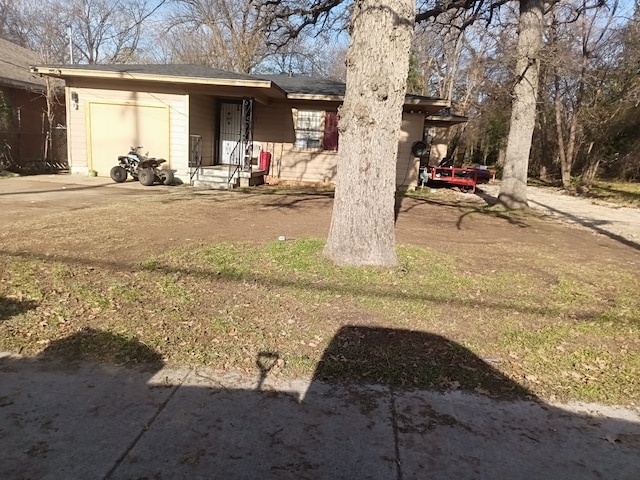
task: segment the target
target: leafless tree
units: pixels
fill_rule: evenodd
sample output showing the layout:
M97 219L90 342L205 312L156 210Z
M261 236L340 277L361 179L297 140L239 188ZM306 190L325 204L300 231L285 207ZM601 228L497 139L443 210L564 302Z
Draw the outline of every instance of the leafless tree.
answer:
M6 38L32 50L42 53L48 62L111 63L131 61L135 56L140 40L145 32L145 23L167 0L22 0L18 3L14 0L1 0L0 19L3 23L0 27ZM73 50L73 59L71 59L69 47L71 41Z
M174 8L169 18L170 25L169 36L175 47L169 51L175 60L201 64L236 72L248 73L273 51L268 45L274 40L274 33L269 30L269 22L273 17L268 13L273 9L259 1L231 0L174 0Z
M145 22L152 15L164 4L166 0L155 0L153 4L148 0L66 0L65 5L71 29L75 60L81 63L125 63L133 60L144 32Z
M616 34L613 27L617 14L617 1L606 7L598 7L584 11L580 16L575 13L583 3L563 5L564 9L557 9L551 14L548 39L549 67L552 77L551 89L554 112L558 156L563 187L568 190L572 188L572 176L576 161L581 155L584 161L594 153L595 137L585 137L585 123L589 121L589 113L601 100L601 96L590 87L607 80L602 76L609 70L599 68L609 51L616 51L612 36ZM601 124L604 118L598 118L597 122Z
M309 35L305 35L292 39L282 46L272 46L273 52L267 54L261 63L256 67L255 72L282 73L289 73L334 78L344 80L344 66L346 54L346 48L340 45L334 35L329 32L319 32Z

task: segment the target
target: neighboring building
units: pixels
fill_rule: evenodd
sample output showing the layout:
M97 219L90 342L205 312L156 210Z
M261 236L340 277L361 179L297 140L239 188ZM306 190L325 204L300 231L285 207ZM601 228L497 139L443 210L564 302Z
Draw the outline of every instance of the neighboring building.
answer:
M30 65L42 61L37 53L0 38L0 148L4 152L9 149L16 171L33 172L51 170L54 164L60 165L66 163L66 137L64 129L52 132L53 138L61 141L47 144L49 137L49 126L47 117L46 84L44 79L30 71ZM64 110L60 107L56 112L55 125L65 126ZM56 82L60 89L62 94L61 83ZM54 150L50 151L53 143Z
M340 149L337 126L337 111L343 100L346 85L331 80L289 75L261 76L237 74L201 66L175 65L51 65L32 67L32 72L64 79L66 83L69 155L71 173L85 174L94 169L99 176L108 176L119 155L126 153L130 146L143 146L143 153L165 158L178 179L185 183L197 184L214 171L221 171L236 184L236 177L250 177L249 182L258 183L266 175L278 180L308 182L331 182L335 180L337 153ZM425 118L449 106L444 100L407 94L404 110L397 166L397 185L412 186L417 184L420 159L412 155L412 144L423 139ZM263 158L270 157L270 164L259 161Z

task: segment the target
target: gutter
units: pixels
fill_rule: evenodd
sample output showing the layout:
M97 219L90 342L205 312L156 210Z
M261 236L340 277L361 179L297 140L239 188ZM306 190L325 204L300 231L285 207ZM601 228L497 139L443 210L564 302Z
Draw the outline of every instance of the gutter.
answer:
M174 83L237 87L264 88L268 89L275 87L284 94L284 92L276 85L269 81L260 80L232 79L178 76L125 72L127 71L119 72L99 71L76 69L68 69L56 67L51 68L47 67L31 66L30 71L37 74L57 77L61 78L70 77L101 79L125 79L163 83Z

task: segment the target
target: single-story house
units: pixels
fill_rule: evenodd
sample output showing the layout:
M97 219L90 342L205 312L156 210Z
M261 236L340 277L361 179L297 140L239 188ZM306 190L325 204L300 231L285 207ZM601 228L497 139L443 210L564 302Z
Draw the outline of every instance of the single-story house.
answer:
M119 155L125 154L131 146L141 146L150 156L165 158L175 177L185 183L198 184L213 180L214 175L222 176L222 183L260 183L264 177L293 182L333 182L336 173L337 153L340 147L337 126L337 111L343 100L346 84L331 80L293 75L247 75L218 70L203 66L173 64L169 65L45 65L32 67L32 72L65 79L68 126L68 153L71 173L87 175L91 169L99 176L108 176ZM446 100L408 94L405 101L397 167L397 185L403 186L417 185L420 159L412 153L412 144L423 139L425 118L449 106Z
M13 161L11 167L17 171L38 171L44 164L45 156L52 158L51 152L47 152L48 129L46 92L47 88L45 80L40 76L30 71L30 65L42 61L40 54L0 38L0 147L4 151L9 150ZM65 123L64 110L58 107L54 112L56 116L54 126ZM64 163L66 158L58 158L58 163ZM55 82L57 88L62 88L61 82ZM62 140L66 135L62 130ZM63 156L66 157L66 149Z

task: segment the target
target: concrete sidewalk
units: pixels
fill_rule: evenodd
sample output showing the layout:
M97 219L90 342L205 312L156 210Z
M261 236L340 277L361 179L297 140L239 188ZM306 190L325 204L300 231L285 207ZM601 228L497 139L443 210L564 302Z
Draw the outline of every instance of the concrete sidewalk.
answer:
M56 362L4 356L0 361L0 479L183 479L218 478L249 479L640 479L640 416L631 410L584 405L563 406L524 401L501 402L463 392L439 393L424 391L400 392L381 386L337 386L314 381L262 382L258 370L255 379L200 370L161 369L149 372L84 363L71 366Z

